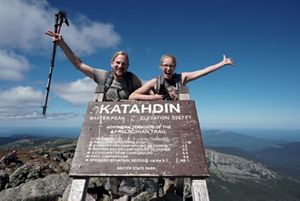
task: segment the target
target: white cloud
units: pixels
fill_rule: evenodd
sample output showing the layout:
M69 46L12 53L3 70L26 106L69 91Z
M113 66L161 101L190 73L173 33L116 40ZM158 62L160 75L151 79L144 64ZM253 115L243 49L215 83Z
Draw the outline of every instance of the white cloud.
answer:
M67 113L49 113L49 111L45 117L44 117L40 111L36 111L20 112L14 112L10 111L9 113L4 113L0 115L0 120L14 120L14 122L15 122L19 120L22 120L17 123L20 124L24 124L24 121L27 120L65 120L78 119L78 118L82 119L82 114L78 113L71 113L73 112ZM42 123L46 123L46 126L49 122L50 121L45 121ZM34 122L31 122L31 124L34 124ZM1 108L0 110L1 112ZM1 122L0 124L1 126Z
M29 112L27 112L27 113L23 111L24 112L19 112L13 111L15 112L10 111L9 113L4 113L0 115L0 119L3 120L1 119L8 120L14 120L21 119L19 120L32 119L39 119L43 118L43 115L42 114L35 111Z
M48 1L26 0L6 0L1 1L0 12L0 80L13 80L17 81L21 80L25 77L24 73L30 70L31 62L26 56L38 55L50 52L52 49L51 39L43 33L48 29L53 29L55 17L54 16L58 9L51 6ZM64 24L62 28L62 32L65 39L73 50L80 55L93 53L100 48L104 48L115 47L121 40L119 35L115 30L113 24L97 21L93 21L82 15L74 13L68 13L70 26L69 28ZM20 86L7 89L0 89L0 119L35 119L42 118L40 114L43 97L43 93L40 91L28 86ZM57 95L63 99L74 104L85 104L92 99L95 86L92 80L86 78L72 83L56 85L58 88L53 87ZM79 114L67 113L56 114L47 113L47 118L59 118L75 116Z
M44 29L50 25L51 21L50 17L53 10L47 9L45 1L36 1L15 0L3 1L2 0L0 10L0 25L2 30L0 33L0 47L5 48L16 49L20 49L26 51L30 51L35 49L39 46L43 46L46 47L46 41L41 39L45 36L43 36Z
M41 91L32 88L27 86L19 86L15 87L5 90L0 90L0 120L25 120L32 119L30 120L41 119L45 119L45 118L42 114L41 102L44 97ZM59 120L77 118L83 115L79 113L67 113L69 112L61 113L51 113L47 112L46 119L50 120Z
M19 87L14 87L7 90L0 90L0 106L1 108L6 107L33 107L40 106L41 101L42 97L42 92L38 90L33 89L32 87L24 86L17 86Z
M75 105L85 105L90 101L92 100L94 91L96 86L95 82L91 79L87 77L86 78L77 80L73 82L64 84L55 84L53 87L54 93L59 97L66 101L71 103Z
M36 110L41 108L42 92L40 91L27 86L17 86L19 87L15 87L5 90L0 90L0 119L22 118L33 118L32 115L36 116L35 113Z
M24 78L23 73L29 70L29 63L26 58L20 55L17 55L12 52L8 52L3 50L0 50L0 72L1 72L0 76L0 80L21 80Z
M116 45L120 42L120 36L114 31L114 27L112 24L96 22L93 22L86 17L82 15L74 20L70 19L70 27L64 29L64 33L65 39L70 45L74 50L76 52L80 54L89 54L94 52L98 48L105 48L112 47Z
M68 113L49 113L48 115L48 112L46 118L49 120L68 120L78 118L82 118L82 114L77 113L73 113L72 112Z
M21 50L27 53L37 53L50 48L51 40L43 34L48 28L53 29L54 23L54 14L59 10L50 6L47 1L23 0L10 0L8 1L1 1L0 12L0 25L1 29L0 36L0 48L5 49ZM120 37L115 31L113 25L89 20L86 16L81 16L74 19L69 19L70 24L70 28L63 27L62 32L65 33L65 39L70 42L70 46L80 53L87 54L94 52L98 48L104 48L116 46L120 41Z

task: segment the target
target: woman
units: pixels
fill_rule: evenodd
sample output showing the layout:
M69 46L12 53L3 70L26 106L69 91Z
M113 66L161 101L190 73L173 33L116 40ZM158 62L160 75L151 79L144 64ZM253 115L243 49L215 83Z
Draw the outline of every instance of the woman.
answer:
M223 60L218 63L196 71L190 72L184 72L179 74L175 73L176 65L176 58L172 55L166 54L161 57L160 63L160 67L162 71L162 75L160 77L154 78L149 81L144 85L140 88L133 92L129 97L130 100L178 100L178 89L180 85L185 85L191 81L199 78L217 70L227 65L233 65L234 63L232 59L227 57L223 54Z

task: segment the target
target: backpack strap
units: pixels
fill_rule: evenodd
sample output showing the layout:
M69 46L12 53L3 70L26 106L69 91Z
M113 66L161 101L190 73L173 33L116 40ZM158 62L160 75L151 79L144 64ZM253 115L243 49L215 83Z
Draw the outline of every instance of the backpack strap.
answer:
M176 86L176 90L180 90L179 89L182 85L182 74L181 73L179 74L176 73L174 78L175 86Z
M127 88L130 94L134 91L135 87L132 85L134 84L133 81L133 73L127 71L124 76L125 81L127 86Z
M165 100L172 100L172 98L170 96L169 92L167 88L166 82L162 76L161 76L157 78L156 85L156 94L163 95Z
M163 77L162 76L158 76L160 77L157 77L156 82L156 94L164 95L165 89L164 90L165 86L165 81Z
M114 77L114 75L112 71L107 72L105 74L104 89L104 93L106 93L108 89L109 89L112 84Z
M133 73L129 72L126 72L124 75L125 82L126 82L127 88L131 94L132 91L133 93L134 88L133 83ZM104 84L105 92L110 88L112 84L114 79L114 75L112 71L108 71L110 72L107 72L106 71Z

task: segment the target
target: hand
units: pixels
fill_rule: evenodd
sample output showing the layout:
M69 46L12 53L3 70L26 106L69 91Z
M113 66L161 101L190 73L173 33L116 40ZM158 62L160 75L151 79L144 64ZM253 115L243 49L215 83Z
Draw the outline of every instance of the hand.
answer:
M227 55L223 55L223 61L221 61L225 64L223 65L234 65L234 62L231 58L227 57L225 56Z
M164 100L164 96L163 95L155 94L153 96L153 100Z
M179 98L178 94L174 91L170 91L169 93L171 100L179 100Z
M51 37L53 42L57 42L57 43L61 41L63 41L63 39L61 35L57 33L52 32L54 31L48 30L49 31L45 32L45 34Z

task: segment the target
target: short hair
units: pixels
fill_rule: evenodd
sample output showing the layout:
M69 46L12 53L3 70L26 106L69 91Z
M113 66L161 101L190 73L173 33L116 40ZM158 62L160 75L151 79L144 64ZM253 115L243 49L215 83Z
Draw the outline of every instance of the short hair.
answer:
M127 63L129 66L129 59L128 54L124 51L117 51L113 56L111 60L111 62L113 62L117 56L122 55L126 57Z
M172 58L173 61L175 66L177 65L176 57L170 54L165 54L161 57L160 62L161 65L163 61L165 58Z

